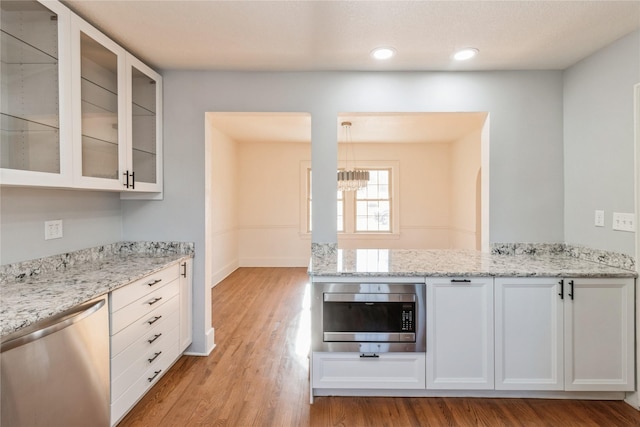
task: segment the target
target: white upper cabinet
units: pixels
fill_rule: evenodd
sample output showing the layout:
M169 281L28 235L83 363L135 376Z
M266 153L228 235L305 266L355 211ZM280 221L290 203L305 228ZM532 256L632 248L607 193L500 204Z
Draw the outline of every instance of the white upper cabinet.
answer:
M74 181L79 187L86 188L121 190L125 181L126 159L126 148L125 59L126 51L79 17L74 16L72 20L72 84L74 123Z
M127 129L126 140L130 142L126 161L129 185L129 190L152 192L162 192L162 80L160 75L131 55L127 53L126 68L126 75L127 91L126 95L127 117Z
M0 148L0 183L7 185L17 185L67 187L72 184L71 127L71 115L69 90L71 78L70 73L69 28L71 13L58 2L23 1L19 2L2 1L0 5L1 35L0 109L1 125Z
M2 9L2 103L1 107L2 131L0 158L1 183L5 185L39 186L119 191L126 198L162 198L162 77L117 44L57 1L33 1L20 2L2 1Z
M72 25L73 95L74 123L80 123L74 130L74 178L77 185L83 188L101 189L128 192L162 192L162 130L161 125L162 111L161 107L162 85L161 76L119 46L82 19L74 16Z

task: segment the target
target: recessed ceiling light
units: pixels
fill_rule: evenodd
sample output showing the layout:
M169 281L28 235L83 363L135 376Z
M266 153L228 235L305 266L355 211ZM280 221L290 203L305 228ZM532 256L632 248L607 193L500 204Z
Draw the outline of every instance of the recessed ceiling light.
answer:
M470 59L474 57L478 54L479 50L475 48L467 48L457 51L453 56L455 60L457 60L461 61Z
M388 47L381 47L375 49L371 52L371 56L376 59L379 60L385 60L389 59L394 56L396 52L395 49Z

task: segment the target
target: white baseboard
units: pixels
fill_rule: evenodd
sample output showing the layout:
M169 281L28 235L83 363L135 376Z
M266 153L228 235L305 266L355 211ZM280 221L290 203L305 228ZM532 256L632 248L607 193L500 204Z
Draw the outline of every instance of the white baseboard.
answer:
M222 281L239 267L239 263L237 259L227 264L217 271L212 275L211 284L212 288Z
M204 352L190 351L188 350L183 353L184 355L193 356L200 356L204 357L209 356L216 346L215 341L215 332L214 328L210 328L207 332L205 338L206 346Z

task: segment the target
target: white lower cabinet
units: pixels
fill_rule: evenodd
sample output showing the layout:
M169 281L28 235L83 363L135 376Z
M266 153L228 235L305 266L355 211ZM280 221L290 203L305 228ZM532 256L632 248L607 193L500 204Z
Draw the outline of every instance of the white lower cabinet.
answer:
M312 388L342 389L425 389L425 353L382 353L374 357L364 357L358 353L344 353L314 352L312 363Z
M427 389L494 389L493 284L493 278L441 278L427 280Z
M634 279L565 279L547 278L535 279L515 278L511 279L497 278L495 282L496 305L496 389L509 390L621 391L632 391L634 386Z
M186 338L182 336L183 331L190 331L191 313L184 313L185 289L191 290L191 274L183 276L181 272L189 271L181 265L174 264L162 270L111 292L110 301L111 401L111 424L116 425L138 401L147 392L178 358L184 349ZM190 305L190 291L187 296Z
M565 281L564 316L565 390L573 391L634 391L634 279L570 279Z
M427 394L432 390L487 390L616 392L633 391L635 387L635 327L635 279L631 278L482 278L426 278L427 353L382 353L374 357L364 357L357 353L314 352L312 356L311 389L410 390L424 389Z
M495 388L499 390L564 390L563 334L563 304L559 294L560 290L559 279L551 278L519 278L511 279L495 278L495 371L496 377Z

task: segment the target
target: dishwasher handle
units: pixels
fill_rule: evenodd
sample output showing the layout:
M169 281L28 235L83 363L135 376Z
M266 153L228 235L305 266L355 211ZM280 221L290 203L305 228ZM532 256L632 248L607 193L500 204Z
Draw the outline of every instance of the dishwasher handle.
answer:
M107 299L103 298L97 301L92 301L72 308L48 319L38 322L16 337L8 336L0 345L0 353L4 352L47 336L74 324L82 320L95 313L105 305Z

